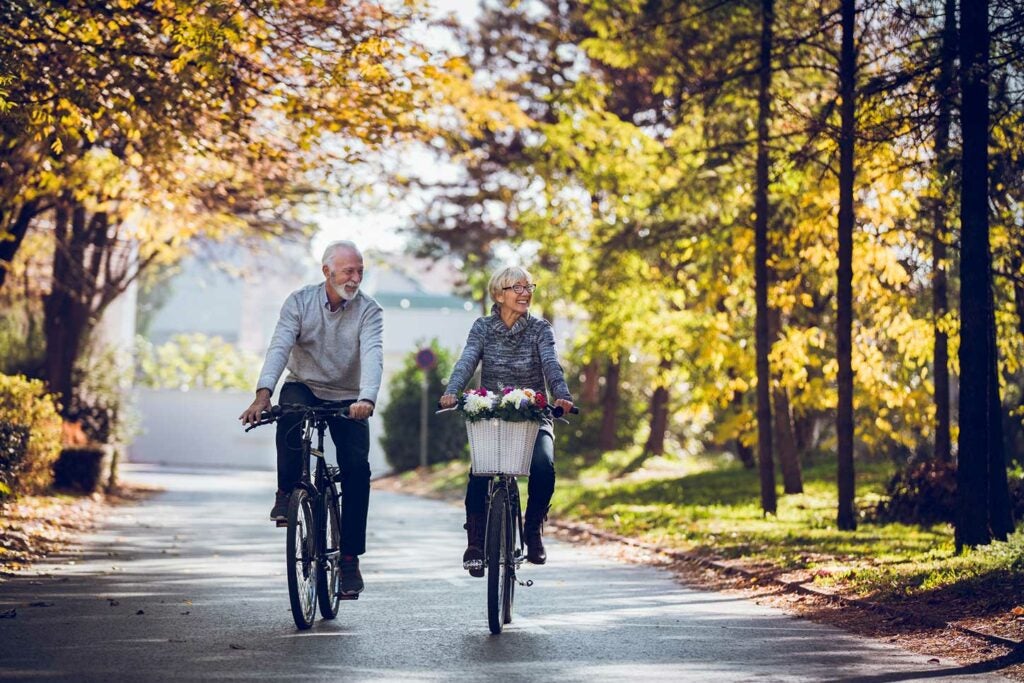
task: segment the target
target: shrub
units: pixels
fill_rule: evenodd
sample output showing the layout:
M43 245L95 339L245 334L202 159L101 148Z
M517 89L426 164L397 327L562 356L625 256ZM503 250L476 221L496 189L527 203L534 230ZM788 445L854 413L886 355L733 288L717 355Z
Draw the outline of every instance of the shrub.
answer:
M40 492L50 485L52 476L51 467L59 454L61 445L62 422L54 398L46 393L44 384L38 380L30 380L22 376L0 375L0 422L10 425L6 433L16 432L18 426L27 431L27 441L23 457L13 471L4 472L5 484L13 494ZM17 438L8 436L7 444Z
M403 367L391 380L389 402L382 414L384 435L381 441L387 461L394 470L400 472L412 469L420 465L419 445L420 441L420 418L423 371L416 366L414 352L406 357ZM435 340L430 345L438 360L436 366L427 372L428 428L428 463L436 463L466 457L468 447L464 423L460 416L452 414L435 415L437 398L444 392L445 383L453 365L451 354L441 348Z
M956 465L931 459L920 459L913 461L905 468L894 475L887 485L887 498L880 503L877 510L878 517L882 520L912 524L928 525L945 522L951 523L955 520L956 492Z
M82 447L71 447L63 449L53 468L54 480L54 488L84 493L90 493L97 490L109 466L109 460L106 449L98 446L86 446Z
M11 494L13 490L15 481L26 464L26 457L29 438L29 431L27 427L10 423L5 421L0 421L0 499Z
M888 521L927 526L938 523L956 523L956 466L951 463L945 463L929 459L915 459L905 468L894 475L887 486L887 497L877 506L876 515L880 521ZM1011 510L1016 520L1021 520L1024 513L1024 473L1018 467L1008 470L1008 486Z
M256 382L261 360L257 355L243 350L217 336L211 337L201 333L175 335L169 342L156 347L140 336L136 340L136 383L141 386L160 389L188 390L194 388L203 388L215 390L237 389L249 391Z
M136 416L130 401L131 367L126 362L127 356L110 347L93 346L79 358L74 370L74 389L64 417L70 422L77 423L89 441L95 444L123 444L131 440L136 430Z

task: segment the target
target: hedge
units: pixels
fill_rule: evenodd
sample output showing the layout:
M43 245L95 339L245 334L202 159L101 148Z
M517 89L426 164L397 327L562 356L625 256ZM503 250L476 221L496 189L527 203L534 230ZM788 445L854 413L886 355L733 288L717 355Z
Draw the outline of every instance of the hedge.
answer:
M38 493L49 487L52 481L52 467L61 450L62 423L54 397L46 393L43 381L27 379L23 376L12 376L0 374L0 424L4 424L2 441L5 454L0 460L0 477L7 491L0 490L0 495L16 495L24 493Z

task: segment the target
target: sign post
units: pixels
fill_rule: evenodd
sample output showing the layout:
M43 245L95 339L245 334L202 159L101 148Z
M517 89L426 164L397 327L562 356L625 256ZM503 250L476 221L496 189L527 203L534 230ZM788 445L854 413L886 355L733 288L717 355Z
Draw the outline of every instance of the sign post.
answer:
M437 360L436 355L430 347L424 347L418 351L415 358L417 367L422 371L421 394L420 427L420 447L419 451L421 467L426 467L428 463L428 390L429 386L428 373L436 364Z

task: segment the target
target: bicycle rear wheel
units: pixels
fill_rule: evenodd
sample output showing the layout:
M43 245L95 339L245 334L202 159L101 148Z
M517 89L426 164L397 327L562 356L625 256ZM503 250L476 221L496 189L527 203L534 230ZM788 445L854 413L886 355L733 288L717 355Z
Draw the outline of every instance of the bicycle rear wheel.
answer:
M315 524L311 500L306 490L298 488L292 491L289 506L286 545L287 576L292 615L297 627L304 630L311 627L315 618L317 574L315 570L316 540Z
M321 533L322 539L322 553L317 563L317 593L320 612L324 619L334 619L337 615L341 598L340 547L341 540L339 498L335 485L331 483L326 486L322 497L321 518L324 523Z
M496 488L491 495L487 533L486 551L488 594L487 606L488 622L491 633L500 634L503 628L508 580L507 551L508 533L506 493L502 488Z

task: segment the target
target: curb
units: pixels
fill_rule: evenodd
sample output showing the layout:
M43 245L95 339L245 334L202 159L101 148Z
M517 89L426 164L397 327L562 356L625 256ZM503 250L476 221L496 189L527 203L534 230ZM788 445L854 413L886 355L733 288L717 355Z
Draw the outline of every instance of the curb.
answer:
M862 599L848 597L816 589L806 581L787 581L779 578L773 572L757 572L739 566L728 564L694 553L682 550L668 549L602 530L582 522L571 522L549 518L547 524L560 530L587 534L604 540L638 548L676 560L712 569L723 574L735 574L762 582L770 582L790 592L808 595L838 603L843 606L851 606L883 613L892 616L906 616L897 610ZM1024 651L1024 642L976 630L951 622L946 622L943 626L990 643L1010 648L1016 651Z

